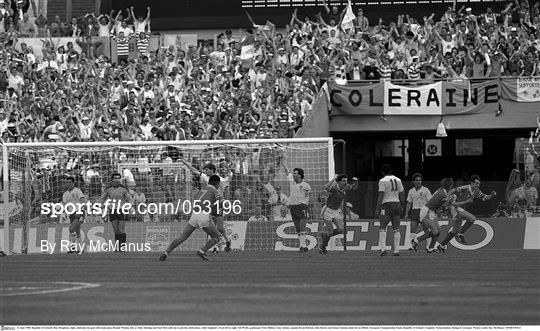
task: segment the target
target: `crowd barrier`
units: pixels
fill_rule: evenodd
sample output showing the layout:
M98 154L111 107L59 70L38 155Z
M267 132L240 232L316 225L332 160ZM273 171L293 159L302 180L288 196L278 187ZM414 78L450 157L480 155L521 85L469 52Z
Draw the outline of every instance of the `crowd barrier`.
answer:
M480 219L466 232L467 244L460 244L454 239L450 242L449 251L455 250L524 249L540 249L540 217L530 217L526 219ZM298 242L292 222L239 222L226 222L226 228L234 250L258 251L298 251ZM186 222L175 223L126 223L127 241L136 245L138 250L157 252L163 251L171 241L179 235ZM63 240L69 240L68 224L43 225L29 226L27 253L61 253L60 247ZM365 219L348 223L347 240L347 250L356 251L379 251L378 240L379 222ZM103 243L114 239L111 225L107 223L82 224L82 237L85 244L89 247L90 242ZM321 221L312 221L307 223L307 241L309 249L317 249L323 224ZM189 239L176 250L195 251L206 241L206 235L201 231L195 231ZM23 249L23 228L15 226L10 229L10 248L13 253L20 253ZM409 249L410 237L410 222L401 221L401 250ZM335 251L343 250L343 236L333 236L327 249ZM440 222L443 236L448 232L448 219ZM57 244L54 252L43 247L44 242ZM390 248L392 237L389 230L386 250ZM3 230L0 230L0 247L3 247Z

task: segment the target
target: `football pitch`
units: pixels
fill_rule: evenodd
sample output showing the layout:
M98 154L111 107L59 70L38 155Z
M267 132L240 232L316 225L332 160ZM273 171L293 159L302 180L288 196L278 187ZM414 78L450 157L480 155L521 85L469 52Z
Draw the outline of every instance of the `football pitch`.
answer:
M323 256L314 251L301 254L297 252L240 252L209 254L209 261L202 261L192 252L173 252L165 262L158 261L159 253L112 253L75 255L71 254L12 256L1 258L0 325L24 324L113 325L117 324L168 325L386 325L523 325L540 324L540 250L491 250L465 251L451 250L446 253L404 252L398 257L389 256L379 257L376 252L331 252Z

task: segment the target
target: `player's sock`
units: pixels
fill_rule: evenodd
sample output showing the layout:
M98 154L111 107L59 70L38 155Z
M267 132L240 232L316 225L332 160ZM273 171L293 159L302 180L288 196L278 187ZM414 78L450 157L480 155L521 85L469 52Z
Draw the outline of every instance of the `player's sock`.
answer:
M73 233L70 233L70 240L69 247L68 251L71 252L72 250L73 244L76 244L77 242L77 234L75 232L71 232Z
M120 234L116 233L115 234L115 248L117 245L118 249L114 251L119 251L120 249L121 242L120 239Z
M427 238L431 237L431 233L429 231L427 232L426 232L422 235L420 237L416 238L418 242L420 242L427 239Z
M122 241L125 245L127 242L127 235L126 233L122 233Z
M381 251L385 250L386 244L386 229L380 229L379 232L379 245Z
M474 222L475 221L470 222L472 221L466 221L460 229L458 233L461 235L463 235Z
M81 237L80 233L76 235L76 238L75 243L77 244L76 247L77 247L76 249L78 250L80 246L81 242Z
M432 235L431 238L432 238L431 242L429 246L430 249L434 249L435 246L438 240L439 234L435 234L437 235Z
M201 252L205 253L211 248L216 245L219 241L219 239L214 238L210 238L212 239L208 240L206 244L202 247L200 251L203 251Z
M398 253L399 252L399 248L401 236L401 234L399 230L394 230L394 253Z
M299 235L300 247L306 247L306 234L303 232L302 231Z
M166 250L166 253L169 254L171 252L182 243L182 240L181 240L177 238L171 242L169 246Z
M453 231L449 231L446 236L440 244L444 246L446 245L454 238L455 234Z
M227 234L225 229L221 229L223 230L219 230L219 231L223 238L226 243L230 243L230 240Z

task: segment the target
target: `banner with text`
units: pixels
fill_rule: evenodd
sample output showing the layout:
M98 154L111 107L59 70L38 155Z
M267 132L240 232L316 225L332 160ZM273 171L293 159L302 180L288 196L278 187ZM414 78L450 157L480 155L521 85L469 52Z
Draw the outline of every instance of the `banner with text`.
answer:
M460 244L455 239L450 242L449 250L506 249L540 249L540 218L531 217L527 219L491 219L477 220L467 233L467 244ZM299 245L293 222L259 222L229 221L224 224L234 250L291 251L298 251ZM126 223L127 242L133 246L128 251L160 253L181 233L186 223L172 222L168 223ZM29 227L27 241L28 253L66 253L69 240L69 224L43 224ZM379 222L370 220L347 221L347 250L359 250L376 251L380 249L378 245ZM114 234L111 225L106 223L84 223L81 230L82 242L85 246L80 248L85 252L92 253L100 252L105 253L112 250ZM323 228L323 222L311 221L306 224L307 232L306 238L309 249L316 249L319 245L320 232ZM196 251L206 243L207 237L203 231L195 231L189 239L176 249L180 251ZM21 253L23 244L21 227L13 226L10 230L10 248L12 253ZM408 250L410 241L410 222L401 221L401 249ZM343 235L331 237L328 250L343 250ZM449 225L448 219L440 222L443 236L447 233ZM4 251L3 230L0 230L0 249ZM386 249L390 249L393 237L388 234Z
M442 82L432 84L417 86L402 86L393 84L389 82L384 82L384 100L383 104L384 110L384 115L442 115Z
M499 97L514 102L538 102L540 108L540 76L531 78L509 79L497 79L478 81L460 80L439 82L433 84L399 85L388 82L381 82L369 84L358 82L352 82L345 85L340 85L333 82L328 84L328 91L331 107L330 116L349 115L430 115L434 116L447 115L462 115L486 113L496 113L499 108Z
M515 79L503 79L501 83L502 95L503 98L511 100L515 100L519 102L540 102L540 77L522 77Z

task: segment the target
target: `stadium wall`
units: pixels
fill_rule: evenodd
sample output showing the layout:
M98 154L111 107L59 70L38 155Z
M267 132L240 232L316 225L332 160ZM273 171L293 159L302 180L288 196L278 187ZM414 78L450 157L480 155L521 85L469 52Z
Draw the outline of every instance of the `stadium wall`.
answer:
M449 250L530 249L540 249L540 217L532 217L525 219L479 219L467 232L467 245L462 245L454 240L450 241ZM235 250L298 251L298 242L292 222L226 222L227 233L232 240L232 248ZM163 251L171 240L177 237L186 223L173 222L169 223L126 223L126 232L128 236L128 242L138 244L138 248L148 243L148 251L157 252ZM43 224L32 226L28 230L28 254L40 253L51 254L50 250L40 248L43 240L57 245L54 253L62 253L60 249L61 240L69 240L69 224L58 224L54 225ZM378 251L378 221L365 219L348 223L347 250ZM114 236L111 225L104 223L87 223L82 225L81 235L88 248L90 241L103 243L113 240ZM324 224L318 220L307 223L308 233L307 237L309 249L318 248L319 233ZM206 240L206 235L201 231L196 231L178 250L193 251L199 248ZM22 253L22 227L10 227L12 253ZM410 222L401 222L402 237L401 249L408 249L410 240ZM343 250L342 238L336 236L329 242L329 250ZM448 220L444 220L439 223L444 234L448 229ZM3 230L0 230L0 247L3 247ZM390 249L392 237L388 236L387 249Z

